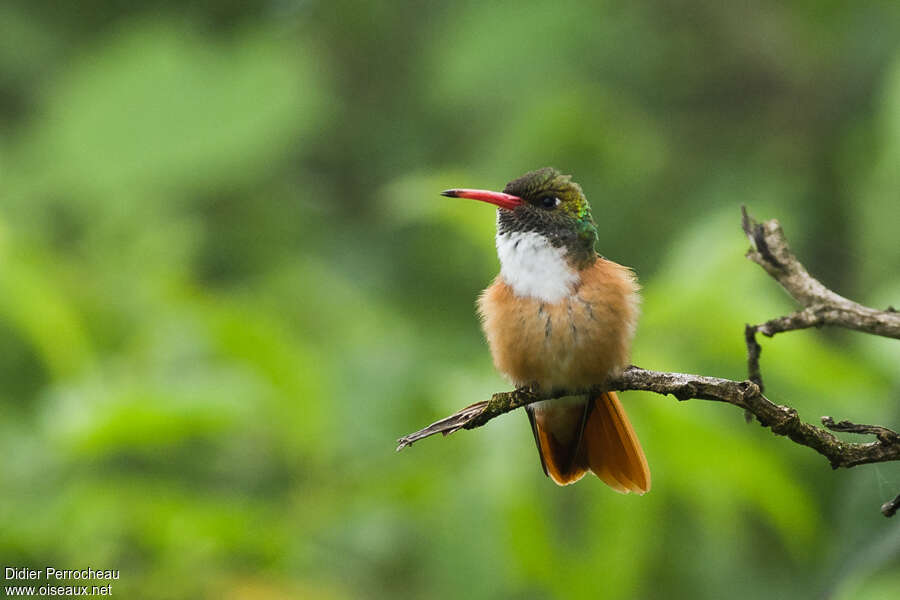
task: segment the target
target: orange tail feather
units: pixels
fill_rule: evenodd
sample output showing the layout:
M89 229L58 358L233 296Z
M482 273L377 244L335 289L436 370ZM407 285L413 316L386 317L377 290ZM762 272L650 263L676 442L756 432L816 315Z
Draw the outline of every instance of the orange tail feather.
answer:
M536 403L526 406L544 472L548 476L559 485L568 485L581 479L588 470L580 450L582 433L586 423L589 404L586 397L569 397Z
M634 492L642 494L650 490L650 474L646 459L636 435L615 393L609 392L591 398L583 397L574 402L560 399L527 407L544 472L559 485L567 485L576 482L589 470L593 472L610 487L622 493Z
M611 487L623 493L634 492L640 494L646 493L651 488L651 479L648 464L637 437L615 392L608 392L592 398L593 406L584 429L582 448L584 453L586 466Z

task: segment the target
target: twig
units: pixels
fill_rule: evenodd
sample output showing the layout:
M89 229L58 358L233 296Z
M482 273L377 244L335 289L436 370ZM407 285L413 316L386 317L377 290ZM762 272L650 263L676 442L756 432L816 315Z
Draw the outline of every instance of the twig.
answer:
M822 416L822 423L830 430L835 431L862 434L869 434L874 435L882 442L886 444L897 444L900 440L900 436L895 432L882 426L878 426L857 424L847 421L842 421L835 423L831 417L827 416Z
M875 435L881 443L890 445L900 443L900 435L896 432L881 426L855 424L848 421L843 421L835 423L831 417L823 416L822 421L827 428L833 431ZM895 498L884 503L881 507L881 512L887 517L892 517L900 507L900 493Z
M783 231L777 219L759 223L747 215L746 207L742 207L742 227L753 246L747 253L747 257L764 268L804 309L756 326L755 330L769 337L782 332L826 325L831 325L889 338L900 339L900 312L890 309L882 311L858 304L832 291L810 275L790 249Z
M752 245L746 256L758 264L786 290L803 307L789 315L778 317L757 325L746 325L745 332L748 361L748 377L762 388L762 377L759 363L762 350L756 338L756 332L771 337L779 333L828 325L900 340L900 314L891 306L881 311L854 302L834 292L812 277L791 250L780 224L775 219L760 223L754 220L742 205L742 228ZM822 417L823 424L831 430L876 435L880 443L892 447L898 443L897 434L889 429L877 426L858 425L845 421L836 424L828 417ZM899 496L881 507L884 515L891 516L897 511L900 500ZM889 453L881 460L898 460Z
M759 364L760 356L762 350L756 339L755 334L757 330L757 326L746 325L745 330L745 339L748 350L748 379L753 382L764 392L764 387Z

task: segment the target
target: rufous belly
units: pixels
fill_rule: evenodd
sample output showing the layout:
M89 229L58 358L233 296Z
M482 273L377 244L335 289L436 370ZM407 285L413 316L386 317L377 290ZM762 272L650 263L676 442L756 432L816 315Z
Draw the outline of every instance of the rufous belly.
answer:
M571 295L555 303L548 303L537 298L517 296L500 275L480 296L477 306L496 367L516 385L535 385L544 390L578 391L603 382L611 375L620 372L629 364L631 343L638 314L638 286L630 269L599 257L595 263L579 272L580 278Z

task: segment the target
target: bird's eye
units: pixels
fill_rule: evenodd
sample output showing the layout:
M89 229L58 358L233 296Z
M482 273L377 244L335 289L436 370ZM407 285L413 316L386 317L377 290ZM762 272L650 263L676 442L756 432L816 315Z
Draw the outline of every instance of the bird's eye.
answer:
M557 207L561 202L559 198L554 196L544 196L540 201L543 207L548 209L552 209Z

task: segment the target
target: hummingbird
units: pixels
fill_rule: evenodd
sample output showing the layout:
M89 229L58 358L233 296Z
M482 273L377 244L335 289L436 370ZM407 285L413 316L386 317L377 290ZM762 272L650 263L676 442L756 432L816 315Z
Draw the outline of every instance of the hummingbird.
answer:
M564 397L535 402L525 406L544 473L560 486L574 483L590 471L617 492L642 494L650 490L650 474L645 455L617 395L612 391L589 393L628 366L639 310L639 288L633 270L600 256L595 249L599 234L582 187L552 167L529 172L508 183L502 192L473 189L451 189L440 193L444 196L479 200L497 206L496 245L501 272L477 300L478 311L495 367L517 387L527 387L539 393L564 392Z

